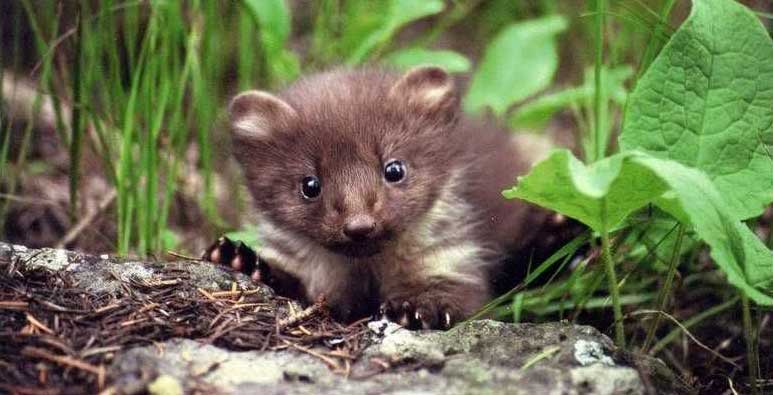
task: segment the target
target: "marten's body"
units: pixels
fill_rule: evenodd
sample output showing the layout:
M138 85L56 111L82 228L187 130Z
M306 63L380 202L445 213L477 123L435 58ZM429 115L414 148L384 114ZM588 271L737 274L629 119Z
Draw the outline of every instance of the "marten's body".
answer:
M284 272L299 279L297 289L310 301L324 295L336 316L347 321L374 313L381 305L389 317L410 327L443 328L470 315L490 297L490 272L509 252L525 247L548 215L531 206L502 198L501 190L511 185L547 147L515 139L502 131L462 117L452 80L441 68L421 67L402 75L381 70L337 71L314 75L300 80L276 96L254 90L238 95L229 106L236 160L241 164L258 211L262 245L259 254L261 261L277 272Z

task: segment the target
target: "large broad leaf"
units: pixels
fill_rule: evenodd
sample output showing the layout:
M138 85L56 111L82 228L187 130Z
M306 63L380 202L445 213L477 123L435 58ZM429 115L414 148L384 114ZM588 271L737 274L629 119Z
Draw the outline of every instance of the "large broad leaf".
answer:
M730 281L736 286L739 278L744 278L750 284L761 287L770 286L769 282L773 279L773 255L747 226L733 217L725 200L720 194L712 181L701 171L687 167L676 162L652 157L648 155L637 155L634 161L649 169L668 184L673 194L659 197L654 201L658 206L678 218L688 221L694 225L697 235L711 247L711 255L727 274ZM773 299L768 298L768 305L773 304ZM756 298L757 303L763 303Z
M503 115L511 105L532 95L547 87L552 80L558 64L558 58L555 39L556 35L566 29L567 23L564 17L558 15L513 24L505 28L491 43L486 49L480 65L474 75L464 103L465 110L472 113L480 111L485 107L490 107L496 115Z
M759 215L773 199L773 128L773 45L770 38L753 13L733 0L695 0L690 16L673 36L639 82L631 95L620 141L622 150L640 149L660 158L668 158L705 171L728 204L727 211L735 219L745 219Z
M290 33L291 19L290 12L284 0L244 0L245 6L259 25L260 39L272 77L280 81L287 81L296 78L300 70L298 58L294 53L286 48Z
M390 0L388 13L384 16L382 25L377 29L365 37L360 44L349 57L346 62L349 64L358 64L364 61L369 53L380 45L391 39L394 34L398 32L400 28L409 23L422 18L439 13L443 10L445 6L443 0L424 0L420 1L410 0Z
M773 305L773 298L762 291L770 286L773 275L773 255L747 227L732 215L727 204L710 179L701 171L687 167L675 161L656 158L644 153L625 152L585 166L567 150L553 151L547 159L537 164L527 176L519 178L517 186L503 192L504 197L523 199L574 218L599 231L619 225L627 215L649 203L653 203L683 221L694 225L696 234L710 246L712 257L727 275L729 282L740 289L759 304Z
M470 65L470 61L463 55L450 50L433 50L421 48L406 48L393 52L383 60L387 63L395 66L402 70L406 70L414 66L423 65L431 65L443 67L448 71L453 73L469 71Z

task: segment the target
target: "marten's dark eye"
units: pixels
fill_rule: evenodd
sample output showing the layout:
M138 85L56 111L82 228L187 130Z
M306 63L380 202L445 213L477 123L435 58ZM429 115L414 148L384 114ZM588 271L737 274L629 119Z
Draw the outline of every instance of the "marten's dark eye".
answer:
M406 174L406 167L403 161L397 160L390 160L386 165L384 169L384 176L387 181L391 183L395 183L403 180Z
M309 199L313 199L317 197L321 194L321 182L317 177L313 176L307 176L302 179L301 184L301 192L304 198Z

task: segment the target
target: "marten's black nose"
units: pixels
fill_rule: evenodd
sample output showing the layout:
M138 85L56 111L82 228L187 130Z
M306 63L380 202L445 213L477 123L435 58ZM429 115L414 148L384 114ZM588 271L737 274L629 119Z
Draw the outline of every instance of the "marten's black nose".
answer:
M358 214L360 215L355 215L347 219L343 230L344 234L353 241L361 241L366 239L373 233L376 228L376 222L370 215Z

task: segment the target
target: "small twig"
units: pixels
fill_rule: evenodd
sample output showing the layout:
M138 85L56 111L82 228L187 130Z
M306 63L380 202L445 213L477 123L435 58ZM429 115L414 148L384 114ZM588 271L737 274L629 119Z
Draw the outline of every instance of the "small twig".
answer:
M18 196L10 194L4 193L0 193L0 199L32 205L48 206L52 206L57 207L61 205L58 202L51 200L36 198L32 198L24 196Z
M734 386L733 383L732 379L729 377L727 377L729 389L732 393L734 395L739 395Z
M56 333L44 324L38 320L33 316L27 312L26 317L29 323L33 326L48 334L53 335Z
M207 291L201 288L197 288L197 291L206 297L207 299L211 300L215 300L217 299L213 296Z
M147 321L147 318L141 318L137 319L131 320L121 322L119 325L121 327L127 327L135 324L140 323Z
M331 358L313 350L296 344L286 340L282 340L288 345L298 350L318 358L328 365L331 369L336 370L340 370L340 367L336 361Z
M554 354L561 350L561 346L550 346L552 347L547 347L532 357L527 360L525 364L521 367L521 371L525 371L538 362L544 359L548 359Z
M29 303L28 302L20 301L0 301L0 309L13 310L25 310L29 307Z
M391 368L391 364L383 359L375 357L373 357L368 360L370 366L375 366L376 368L363 374L351 378L357 380L364 380L375 376L387 371Z
M57 337L52 336L38 335L33 335L41 342L56 348L64 354L69 355L73 355L77 353L67 344L61 339Z
M235 317L228 317L220 323L210 336L207 337L205 341L206 344L212 344L216 340L228 332L235 329L239 327L238 323L234 324L229 327L229 325L233 323Z
M167 280L156 280L146 281L148 280L143 281L146 286L153 287L175 285L181 282L181 280L177 279L169 279Z
M49 301L45 300L40 300L36 302L40 304L58 312L79 313L87 313L88 311L83 310L73 309L61 306Z
M237 310L252 307L262 307L266 306L266 303L241 303L239 302L230 307L228 311ZM260 310L260 309L255 310L255 312L261 311Z
M186 260L195 261L207 262L204 260L198 257L194 257L186 255L172 251L167 251L167 254L173 257L182 259Z
M80 353L81 358L83 358L95 355L114 352L119 351L124 348L119 345L116 346L110 346L93 348L85 350Z
M629 316L633 316L645 314L660 314L672 321L675 325L679 326L688 337L699 346L718 358L730 364L736 368L741 370L741 368L737 363L714 350L704 344L700 341L684 326L674 317L667 313L662 311L652 310L638 310L628 314Z
M235 304L227 309L220 312L213 318L209 325L209 328L213 328L217 324L221 317L231 312L245 308L263 306L265 303L247 303L245 304ZM256 310L256 312L258 311L260 310Z
M302 311L287 318L277 321L277 326L280 332L281 331L291 326L294 326L307 320L319 312L326 307L326 302L323 294L316 302Z
M224 298L236 296L249 295L259 293L260 289L254 289L252 290L238 290L222 291L210 292L209 295L215 298Z
M362 318L349 324L345 327L347 330L355 327L367 322L371 321L371 317L364 317L366 318Z
M1 383L0 384L0 390L4 390L8 393L24 395L57 395L61 394L60 389L54 388L22 387L24 386L13 386Z
M103 388L105 379L105 370L103 365L95 366L86 362L67 356L52 354L45 350L33 347L26 347L21 351L22 355L39 358L46 360L92 373L98 376L98 388Z
M56 244L56 248L63 248L72 242L90 225L95 221L97 217L109 207L115 199L117 195L116 189L112 188L99 202L96 208L88 213L68 231L66 235Z
M138 310L138 313L143 313L154 309L158 307L160 305L157 303L149 303Z
M93 312L93 313L98 314L103 313L107 311L112 310L116 308L120 307L120 305L116 303L114 303L95 309Z
M340 358L345 360L354 361L358 358L357 357L352 355L344 350L340 349L336 349L327 353L327 355L334 357Z

